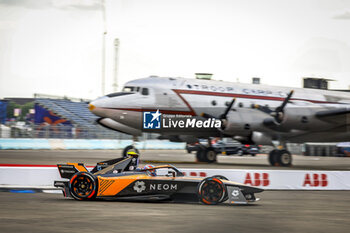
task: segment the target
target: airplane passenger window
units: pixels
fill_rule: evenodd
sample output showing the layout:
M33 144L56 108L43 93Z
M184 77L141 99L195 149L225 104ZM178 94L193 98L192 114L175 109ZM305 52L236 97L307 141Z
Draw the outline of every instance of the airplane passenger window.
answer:
M303 123L308 123L308 118L306 116L302 116L301 121Z
M142 90L141 94L144 95L149 95L149 91L148 88L142 88Z

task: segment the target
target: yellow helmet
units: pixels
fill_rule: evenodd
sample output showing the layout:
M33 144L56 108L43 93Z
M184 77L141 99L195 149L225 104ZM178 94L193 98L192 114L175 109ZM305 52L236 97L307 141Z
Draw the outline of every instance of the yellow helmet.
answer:
M132 156L135 155L139 155L137 152L133 151L128 151L127 154L128 155Z

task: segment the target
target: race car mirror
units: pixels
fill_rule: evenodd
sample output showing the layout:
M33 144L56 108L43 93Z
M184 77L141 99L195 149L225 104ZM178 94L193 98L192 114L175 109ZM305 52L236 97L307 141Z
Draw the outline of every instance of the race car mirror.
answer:
M176 177L176 172L174 171L168 171L168 172L167 176L172 177Z

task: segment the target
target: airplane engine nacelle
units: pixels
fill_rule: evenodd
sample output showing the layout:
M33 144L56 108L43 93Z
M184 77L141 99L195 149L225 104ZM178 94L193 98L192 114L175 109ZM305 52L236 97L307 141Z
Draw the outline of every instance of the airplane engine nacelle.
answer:
M97 123L109 129L110 129L124 133L135 136L141 136L142 134L141 130L136 129L125 125L115 121L109 118L101 118L97 120Z
M261 131L262 127L263 127L262 123L264 118L266 118L266 114L253 110L255 109L241 109L234 111L230 112L227 116L227 118L224 122L222 129L222 132L228 135L241 136L250 136L253 130L254 131Z
M251 139L255 144L266 145L273 145L271 136L268 135L264 133L260 132L253 132L251 138Z
M278 123L272 118L268 118L264 120L264 125L270 128L274 129L278 131L301 130L308 131L314 129L326 129L334 126L326 122L321 120L316 117L316 113L324 109L318 108L314 108L308 107L310 108L288 108L284 110L282 122Z

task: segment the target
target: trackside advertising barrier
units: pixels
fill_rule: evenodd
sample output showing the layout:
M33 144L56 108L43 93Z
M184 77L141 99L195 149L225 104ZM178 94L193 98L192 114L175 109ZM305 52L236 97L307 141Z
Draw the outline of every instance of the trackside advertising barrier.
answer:
M244 170L222 169L182 169L186 176L206 177L216 175L222 175L226 177L230 180L249 185L258 187L269 190L281 190L285 189L308 190L350 190L350 171L316 171L294 170Z
M198 177L206 177L216 175L222 175L233 181L269 190L350 190L350 171L316 171L294 170L244 170L222 169L179 169L187 176ZM54 165L22 165L0 164L0 187L21 187L44 188L53 188L53 184L54 180L61 180L57 167ZM92 167L88 167L88 169L92 169Z
M51 150L59 149L70 150L85 149L89 150L110 149L123 149L127 146L133 144L132 140L124 140L102 139L21 139L23 138L16 139L10 138L8 139L0 139L0 150L10 150L14 149L18 150L25 149L46 149ZM164 140L157 140L148 140L136 142L136 148L141 149L185 149L185 143L179 143L171 142Z

